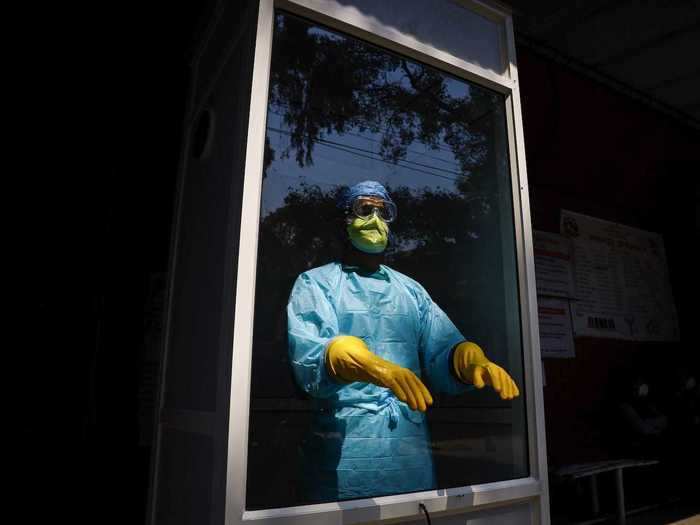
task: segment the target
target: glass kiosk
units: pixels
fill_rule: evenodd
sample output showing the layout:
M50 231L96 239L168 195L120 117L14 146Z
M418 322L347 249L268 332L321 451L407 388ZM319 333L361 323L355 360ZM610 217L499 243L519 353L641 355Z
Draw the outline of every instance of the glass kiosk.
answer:
M532 243L519 97L511 15L500 7L472 1L264 0L220 6L192 60L192 83L173 234L162 385L149 514L150 523L400 523L548 523L547 477ZM390 368L397 363L412 385L427 390L425 406L381 377L336 375L328 356L333 343L347 336ZM351 228L355 223L383 225L381 254L352 241ZM460 346L469 340L484 351L486 362L459 364ZM517 388L511 390L495 371L503 370ZM483 364L483 382L472 375Z

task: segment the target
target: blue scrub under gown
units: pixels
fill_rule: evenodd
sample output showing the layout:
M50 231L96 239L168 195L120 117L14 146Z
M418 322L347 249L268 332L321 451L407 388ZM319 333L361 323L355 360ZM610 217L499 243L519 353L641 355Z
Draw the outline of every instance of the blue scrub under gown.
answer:
M435 477L425 416L397 399L389 389L362 382L342 383L329 376L325 364L325 349L330 340L339 335L350 335L362 338L371 351L383 358L411 370L418 376L427 375L429 390L452 394L460 393L470 388L452 377L448 361L452 348L465 339L444 312L435 304L422 286L410 278L383 265L373 274L360 273L358 268L333 263L301 273L295 282L288 304L288 330L290 359L298 385L314 398L317 407L311 435L302 446L303 480L310 501L332 501L435 489Z

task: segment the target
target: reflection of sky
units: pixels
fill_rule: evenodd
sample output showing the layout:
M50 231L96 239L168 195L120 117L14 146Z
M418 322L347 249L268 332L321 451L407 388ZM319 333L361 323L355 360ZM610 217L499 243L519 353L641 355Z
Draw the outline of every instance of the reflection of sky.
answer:
M375 180L389 187L405 186L417 192L424 189L450 191L456 191L455 183L462 174L461 167L448 145L440 139L436 149L416 139L408 145L406 155L395 163L382 157L380 152L382 134L354 129L342 134L324 132L314 143L312 154L313 164L300 167L295 159L296 151L290 148L290 129L283 121L284 108L269 105L267 119L267 132L275 157L269 168L264 182L262 198L262 217L283 205L284 199L291 188L298 188L301 183L318 186L326 192L340 185L351 185L363 180ZM446 76L445 88L451 98L470 98L470 87L468 83ZM410 90L410 83L402 69L387 71L385 77L388 83L397 83ZM310 27L308 33L340 40L344 37L317 27ZM407 60L409 69L415 71L422 67Z
M441 145L440 149L434 150L417 141L409 145L406 156L395 164L380 157L380 135L368 131L360 132L356 130L340 135L335 133L325 134L320 141L316 141L312 152L313 164L300 167L295 160L295 151L290 151L288 158L282 158L282 154L290 145L289 129L284 124L280 115L271 111L267 115L268 136L276 157L268 169L263 195L263 216L282 205L290 187L297 187L301 182L318 185L324 190L329 190L339 185L350 185L363 180L376 180L390 187L404 186L416 190L426 188L450 191L455 189L455 181L461 173L459 163L446 145Z

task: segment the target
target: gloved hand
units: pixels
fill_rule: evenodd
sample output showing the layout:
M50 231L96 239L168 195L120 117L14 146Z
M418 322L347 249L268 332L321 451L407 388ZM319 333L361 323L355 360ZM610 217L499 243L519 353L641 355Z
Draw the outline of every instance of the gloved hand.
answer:
M462 382L472 384L477 388L482 388L486 385L492 386L500 395L501 399L508 400L518 396L519 392L517 385L505 370L488 359L481 348L474 343L468 342L458 344L454 352L452 362L455 372Z
M332 340L326 351L326 368L333 377L349 382L358 381L371 383L381 387L389 388L400 400L406 402L412 410L419 410L423 412L432 404L433 400L428 390L419 378L410 370L383 359L371 352L362 339L352 336L340 336Z

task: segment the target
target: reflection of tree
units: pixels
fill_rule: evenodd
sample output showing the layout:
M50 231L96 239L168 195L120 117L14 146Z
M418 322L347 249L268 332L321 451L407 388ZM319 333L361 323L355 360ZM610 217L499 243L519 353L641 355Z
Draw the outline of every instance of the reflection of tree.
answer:
M460 83L462 93L460 97L448 85L457 86L447 75L431 68L402 58L358 40L320 30L290 15L277 15L273 50L270 89L270 108L280 114L290 133L290 146L281 154L288 157L293 151L296 162L301 166L313 163L313 146L327 134L355 131L379 134L379 153L383 159L393 162L405 159L409 145L416 140L435 149L447 145L460 167L458 186L463 186L468 176L484 164L488 153L486 145L492 119L487 117L494 107L498 108L497 95L481 88L465 89L466 84ZM274 158L274 150L266 143L268 159Z

